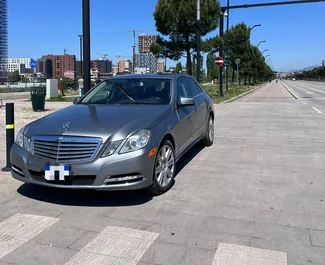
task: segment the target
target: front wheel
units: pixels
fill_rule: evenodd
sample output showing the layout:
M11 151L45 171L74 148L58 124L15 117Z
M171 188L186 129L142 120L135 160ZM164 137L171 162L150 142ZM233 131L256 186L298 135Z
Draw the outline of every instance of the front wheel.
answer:
M206 146L211 146L213 144L214 138L214 120L212 116L213 115L210 115L208 121L207 126L207 130L205 138L203 140L203 144Z
M158 195L163 193L170 189L174 182L175 173L176 169L176 158L174 148L170 141L166 140L161 146L158 150L155 162L153 176L153 184L149 187L149 191L154 194Z

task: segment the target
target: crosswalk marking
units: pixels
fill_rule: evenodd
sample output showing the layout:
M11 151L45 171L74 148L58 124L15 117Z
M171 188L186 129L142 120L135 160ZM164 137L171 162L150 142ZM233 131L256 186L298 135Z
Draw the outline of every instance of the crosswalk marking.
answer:
M108 226L96 237L67 262L66 265L79 265L84 264L90 265L94 264L125 265L135 265L158 236L159 234L151 232L126 228Z
M219 243L212 265L248 265L246 264L255 265L287 265L287 256L285 252L276 251L256 248L232 244Z
M5 220L0 223L0 258L1 258L8 254L49 227L56 223L59 219L51 217L40 216L27 214L23 214L17 213L17 214Z

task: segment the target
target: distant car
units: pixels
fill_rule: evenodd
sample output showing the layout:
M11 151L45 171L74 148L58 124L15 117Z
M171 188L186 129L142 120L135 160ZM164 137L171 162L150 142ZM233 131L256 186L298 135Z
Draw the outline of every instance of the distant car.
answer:
M213 145L214 136L214 112L212 99L196 81L191 76L178 74L145 74L116 76L103 81L81 98L74 100L75 104L33 122L21 129L11 150L10 160L12 165L12 176L23 182L59 188L111 190L123 190L149 188L152 193L159 194L168 190L172 185L176 171L176 161L182 157L189 148L200 141L207 146Z
M292 77L292 81L295 81L297 79L293 78Z

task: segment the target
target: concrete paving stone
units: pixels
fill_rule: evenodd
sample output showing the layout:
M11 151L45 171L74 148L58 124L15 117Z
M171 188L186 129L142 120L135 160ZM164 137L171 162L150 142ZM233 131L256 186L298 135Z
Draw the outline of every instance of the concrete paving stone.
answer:
M325 249L325 231L315 230L309 230L311 241L313 246L322 247L324 247Z
M80 250L84 247L97 236L100 233L96 232L89 231L85 233L78 239L67 248L69 248L75 250Z
M61 227L56 225L49 228L42 233L33 238L32 241L37 243L56 246L59 247L68 247L74 243L86 233L88 232L86 231L77 229Z
M107 226L107 218L102 216L96 216L96 218L94 218L94 216L89 215L85 215L78 213L73 213L65 212L60 215L57 218L61 219L58 223L59 226L67 228L73 228L87 231L100 232Z
M316 216L306 215L306 227L311 229L320 230L325 230L325 216Z
M286 252L287 254L288 263L299 264L299 263L306 264L313 264L315 263L324 264L325 256L325 249L318 247L314 247L310 245L306 245L301 242L293 242L290 240L285 241L269 240L264 239L260 238L252 238L250 246L258 248L267 249Z
M255 213L255 221L260 223L269 224L274 224L283 226L287 226L301 228L309 228L307 225L307 219L306 215L288 214L281 211L277 211L275 210L271 211L256 210Z
M170 244L159 242L154 242L144 254L141 259L141 261L159 264L179 265L184 257L186 251L186 247L177 245Z
M214 258L215 251L205 249L195 248L188 248L183 259L180 264L181 265L211 265L213 261L213 256Z
M265 249L254 248L235 244L231 244L219 243L218 248L213 261L213 265L234 264L243 265L247 264L266 265L287 265L287 257L285 252L269 250Z
M255 237L267 239L271 239L281 241L286 241L290 238L291 242L300 242L306 244L310 244L309 234L307 230L305 229L291 227L272 224L266 224L249 221L237 220L218 218L218 219L208 216L203 219L199 227L201 231L214 233L219 234L229 234L245 236L250 237Z
M202 215L176 212L168 211L160 211L152 209L148 211L148 210L141 208L130 208L128 209L117 209L109 215L109 217L116 218L132 220L164 225L164 224L168 225L169 224L171 225L176 224L185 228L185 227L189 229L198 225L203 217Z
M302 204L305 210L306 215L313 216L320 216L325 217L325 199L323 196L318 199L318 200L306 198L304 199ZM323 198L323 201L319 201L322 200Z
M9 262L19 265L29 265L50 264L57 265L61 265L68 261L72 256L76 254L76 251L71 249L55 247L56 246L49 246L41 244L34 243L32 242L28 242L23 245L11 253L2 258L2 261Z

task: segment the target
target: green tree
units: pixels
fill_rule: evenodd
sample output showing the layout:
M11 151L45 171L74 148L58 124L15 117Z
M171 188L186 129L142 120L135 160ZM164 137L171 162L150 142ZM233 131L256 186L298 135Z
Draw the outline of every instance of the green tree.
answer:
M214 79L218 79L218 72L219 70L215 63L215 55L213 53L209 53L207 56L206 64L207 72L208 81L210 81Z
M179 62L176 64L175 71L177 73L181 73L182 71L182 67L183 69L181 62Z
M11 75L10 80L13 82L18 82L22 79L21 78L18 70L15 70Z
M155 20L157 31L161 33L164 36L158 36L157 43L151 47L151 51L159 57L167 57L174 60L178 60L182 57L186 58L187 73L192 75L192 63L191 56L196 50L197 23L196 18L196 0L158 0L153 16ZM218 25L219 17L221 11L219 2L215 0L201 0L201 16L200 33L203 38L205 36L210 32L216 29ZM204 50L211 48L212 43L215 43L217 38L209 38L211 39L201 40L203 49Z

